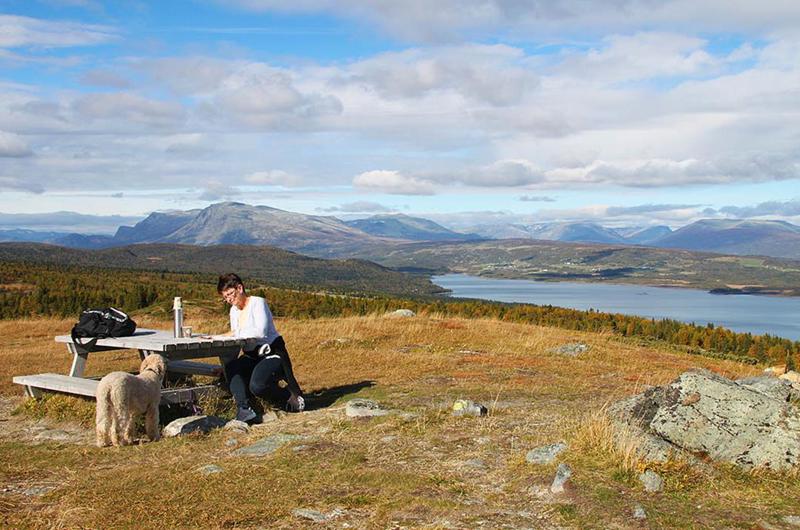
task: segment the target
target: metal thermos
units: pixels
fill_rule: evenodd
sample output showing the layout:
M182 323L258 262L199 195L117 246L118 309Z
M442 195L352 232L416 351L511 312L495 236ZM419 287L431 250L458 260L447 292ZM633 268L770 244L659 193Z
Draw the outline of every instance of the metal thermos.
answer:
M174 337L178 338L183 337L183 316L184 316L181 297L175 297L174 300L173 310L174 314Z

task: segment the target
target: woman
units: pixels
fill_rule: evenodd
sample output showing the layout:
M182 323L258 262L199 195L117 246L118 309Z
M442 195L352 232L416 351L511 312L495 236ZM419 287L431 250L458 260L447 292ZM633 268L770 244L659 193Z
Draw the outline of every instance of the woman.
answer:
M248 399L248 392L278 404L293 412L299 412L305 409L305 402L300 388L294 376L290 359L284 340L276 330L271 312L264 298L247 295L241 278L233 273L219 276L218 291L224 301L231 305L230 314L231 335L240 338L257 338L256 345L253 349L243 351L243 355L232 361L225 364L224 371L230 388L238 407L237 420L248 422L256 419L257 415L252 408ZM284 380L287 385L284 389L278 385L278 380Z

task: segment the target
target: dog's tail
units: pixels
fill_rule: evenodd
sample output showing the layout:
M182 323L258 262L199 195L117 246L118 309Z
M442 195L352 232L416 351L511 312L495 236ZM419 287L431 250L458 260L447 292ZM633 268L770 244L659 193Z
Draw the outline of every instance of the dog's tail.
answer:
M116 442L116 431L114 421L113 405L111 401L110 389L101 384L97 387L96 402L96 428L97 446L104 447Z

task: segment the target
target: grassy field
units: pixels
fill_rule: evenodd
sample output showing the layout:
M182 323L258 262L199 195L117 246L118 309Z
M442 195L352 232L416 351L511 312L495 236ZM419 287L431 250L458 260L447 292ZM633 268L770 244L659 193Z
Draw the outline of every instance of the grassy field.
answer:
M664 346L645 345L610 334L595 334L487 320L424 315L405 319L375 316L310 320L278 320L312 410L285 416L243 434L221 432L119 448L93 447L93 403L75 398L56 397L39 403L22 403L21 389L11 383L12 375L69 370L70 356L51 336L66 332L73 321L46 319L1 321L0 378L0 528L538 528L752 528L759 520L778 525L783 515L799 515L800 481L796 475L741 472L723 465L689 466L678 461L654 467L667 481L664 493L646 494L635 477L644 467L624 449L614 446L603 407L648 385L666 383L688 368L702 366L731 377L755 374L763 368L683 354ZM563 440L570 446L559 458L574 468L571 486L562 497L541 494L552 480L556 465L536 466L524 461L528 449ZM355 396L376 399L388 408L414 413L413 418L397 414L365 420L346 419L343 405ZM231 452L276 432L305 437L266 457L236 457ZM139 365L135 352L118 351L90 355L87 373L99 375L114 369L133 370ZM486 418L459 418L449 415L452 402L460 398L476 399L490 408ZM585 342L591 349L577 358L562 357L547 350L569 342ZM210 315L193 319L194 329L217 333L227 327L223 317ZM316 524L292 513L298 507L338 516ZM73 435L61 441L36 436L43 425ZM647 510L647 522L636 522L630 514L637 502ZM206 476L197 470L208 463L222 467L222 472ZM21 491L38 486L52 489L40 496L25 495ZM167 322L143 320L140 327L169 327Z

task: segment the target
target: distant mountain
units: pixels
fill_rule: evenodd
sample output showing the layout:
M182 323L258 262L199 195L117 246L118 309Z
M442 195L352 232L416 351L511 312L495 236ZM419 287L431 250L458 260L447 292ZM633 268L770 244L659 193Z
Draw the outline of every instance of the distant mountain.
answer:
M515 224L482 225L474 228L475 232L484 238L495 239L527 238L532 239L571 242L602 243L611 244L625 244L625 239L612 229L603 227L595 223L583 222L554 222L529 225Z
M800 227L784 221L737 220L701 220L681 228L670 234L654 242L653 245L664 248L679 248L740 255L761 255L800 259Z
M32 242L52 244L75 248L104 248L112 245L112 237L107 235L88 235L73 233L42 231L37 231L25 229L15 229L13 230L0 230L0 242Z
M638 227L625 230L626 229L617 229L616 232L620 234L627 243L641 245L650 245L672 233L672 230L667 226L660 225L651 227L643 228Z
M37 231L26 229L11 229L9 230L0 230L0 242L39 242L48 243L69 234L62 232Z
M374 236L385 237L417 241L438 241L469 240L480 239L480 235L455 232L427 219L400 214L382 214L363 219L344 221L347 225L356 228Z
M114 245L124 245L138 243L156 242L165 237L171 234L191 221L199 214L201 210L195 209L196 210L182 211L154 212L134 226L120 226L114 236Z

